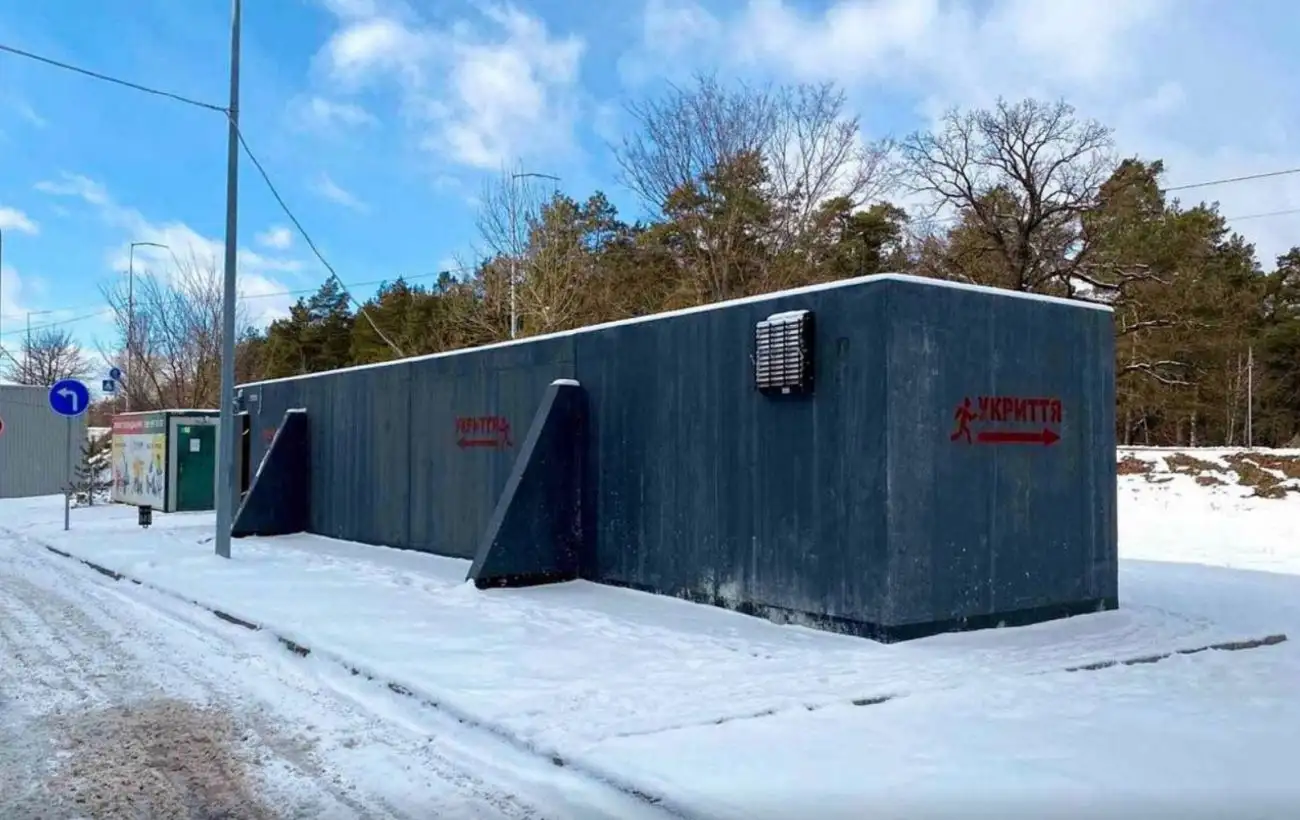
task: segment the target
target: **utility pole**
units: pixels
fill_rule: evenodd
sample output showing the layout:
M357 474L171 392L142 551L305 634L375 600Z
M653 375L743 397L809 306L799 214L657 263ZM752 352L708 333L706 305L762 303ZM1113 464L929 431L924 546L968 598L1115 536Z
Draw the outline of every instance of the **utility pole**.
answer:
M222 327L222 349L220 373L220 406L217 480L215 489L216 513L215 554L229 560L231 553L231 536L234 514L235 485L234 462L234 400L235 316L237 284L238 169L240 144L238 123L240 72L240 42L242 7L241 0L233 0L232 11L227 168L226 217Z
M126 370L126 391L124 395L124 412L130 412L130 393L133 386L132 377L134 373L132 366L135 348L134 289L134 251L136 247L152 247L171 250L169 246L163 244L151 242L132 242L129 246L128 279L128 309L125 372Z
M510 339L516 339L518 331L518 318L516 288L516 282L518 275L516 254L517 248L512 246L509 272L510 332ZM513 196L510 205L510 228L512 245L517 242L517 235L518 201ZM531 172L512 173L512 182L527 178L540 178L554 180L558 185L560 177L548 174Z

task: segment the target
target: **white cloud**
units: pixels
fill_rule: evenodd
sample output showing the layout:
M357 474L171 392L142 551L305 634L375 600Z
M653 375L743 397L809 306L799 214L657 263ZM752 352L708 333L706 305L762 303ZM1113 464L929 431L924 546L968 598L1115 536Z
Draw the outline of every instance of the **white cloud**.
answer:
M380 13L380 4L374 0L322 0L322 4L330 11L341 18L361 18L374 17Z
M0 206L0 231L10 231L32 235L39 233L39 225L22 211L15 208Z
M296 100L290 106L291 114L300 122L306 126L320 130L336 130L379 125L377 117L361 106L353 103L339 101L316 95Z
M330 39L325 48L331 72L334 78L356 86L387 72L397 72L409 81L417 81L423 78L422 64L431 52L432 41L418 30L414 30L395 20L381 17L353 20Z
M368 206L353 194L340 186L327 174L322 174L312 183L312 189L319 195L332 202L357 211L365 211Z
M13 91L0 90L0 108L10 109L17 117L33 127L40 128L46 127L48 123L31 105L27 100Z
M189 225L178 221L154 222L136 209L117 203L102 184L81 175L64 173L58 180L37 182L36 189L53 195L78 198L95 207L105 222L123 233L122 243L107 250L107 265L115 271L126 272L132 259L137 275L144 273L165 278L174 275L179 263L195 263L219 276L224 256L224 241L204 236ZM238 291L242 299L278 294L277 298L256 298L246 302L251 320L261 325L287 314L291 299L276 274L295 273L303 269L300 261L280 256L262 254L247 248L239 248L237 254ZM147 245L137 245L132 253L130 243L154 243Z
M637 63L662 62L668 55L692 68L720 63L735 69L758 69L801 81L832 81L851 86L890 80L913 92L930 93L971 104L983 103L1011 84L1027 87L1069 83L1075 90L1103 88L1129 72L1141 54L1136 37L1169 6L1169 0L1125 0L1122 11L1104 0L1060 0L1052 4L1033 0L995 0L980 14L972 2L929 0L841 0L812 15L783 0L750 0L732 17L720 18L694 0L647 0L641 46L633 53Z
M579 67L585 43L575 36L553 37L543 22L513 7L487 6L480 21L460 20L446 27L431 26L398 9L381 9L374 3L345 0L330 3L342 25L321 51L319 59L331 79L345 89L355 90L391 81L402 91L405 117L421 133L420 145L431 152L448 155L457 163L483 169L493 169L524 157L570 150L579 109L578 95Z
M8 355L17 355L22 348L24 331L29 317L33 331L55 324L66 323L70 320L87 318L88 311L84 307L80 310L63 309L55 310L41 310L35 306L43 303L49 289L45 280L40 277L22 273L13 266L3 264L0 268L0 349L0 360L8 360ZM0 370L4 369L5 361L0 361Z
M805 11L788 0L749 0L726 5L716 14L694 0L646 0L640 44L621 61L625 81L642 82L702 69L786 81L832 81L846 87L861 111L895 106L909 98L923 126L947 108L987 106L998 97L1066 98L1084 115L1114 127L1120 154L1165 159L1168 185L1300 167L1300 152L1293 135L1300 130L1300 112L1285 72L1252 44L1253 37L1234 30L1248 14L1234 16L1217 7L1154 0L833 0L819 11ZM1300 208L1300 175L1187 192L1186 201L1217 200L1228 217ZM1300 215L1242 221L1233 225L1254 242L1265 265L1300 238Z
M69 196L79 198L92 205L103 207L111 204L106 189L100 184L84 176L65 172L61 174L59 181L40 181L34 186L36 190L58 196Z
M32 309L29 300L29 286L17 269L9 265L4 265L0 270L0 334L0 340L12 339L10 332L17 329L16 323L24 320L28 310Z
M293 234L286 226L274 226L256 235L255 240L258 244L274 250L286 250L293 244Z

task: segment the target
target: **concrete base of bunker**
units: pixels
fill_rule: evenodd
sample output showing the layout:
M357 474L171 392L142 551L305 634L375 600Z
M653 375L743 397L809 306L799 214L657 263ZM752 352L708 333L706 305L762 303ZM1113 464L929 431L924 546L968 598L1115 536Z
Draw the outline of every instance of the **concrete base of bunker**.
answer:
M577 579L589 563L583 501L587 415L586 396L576 381L558 380L548 387L484 534L468 576L479 588L532 585Z
M307 531L309 525L310 501L310 441L307 412L300 410L289 410L285 414L257 471L250 488L236 514L232 530L232 537L285 535Z

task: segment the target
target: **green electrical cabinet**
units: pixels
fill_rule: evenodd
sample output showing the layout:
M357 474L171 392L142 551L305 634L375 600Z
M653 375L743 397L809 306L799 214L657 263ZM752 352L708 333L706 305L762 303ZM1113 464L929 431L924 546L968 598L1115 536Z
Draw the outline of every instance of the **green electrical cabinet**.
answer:
M113 477L112 498L114 502L140 506L149 506L160 512L188 512L213 510L215 506L218 436L218 410L171 410L155 412L120 414L114 417L112 426L113 436L111 456Z

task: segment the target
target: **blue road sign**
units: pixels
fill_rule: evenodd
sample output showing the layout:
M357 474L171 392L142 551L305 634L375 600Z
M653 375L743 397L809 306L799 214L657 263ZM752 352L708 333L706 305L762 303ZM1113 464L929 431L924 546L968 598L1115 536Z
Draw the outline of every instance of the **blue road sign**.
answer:
M65 379L55 383L49 390L48 399L51 409L58 415L69 417L76 417L85 412L88 407L90 400L89 391L85 384L75 379Z
M122 376L122 372L120 368L116 367L111 367L108 372L108 378L113 381L120 381Z
M112 379L101 380L101 392L108 394L112 394L116 392L116 382Z

